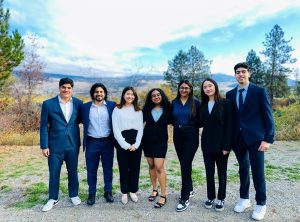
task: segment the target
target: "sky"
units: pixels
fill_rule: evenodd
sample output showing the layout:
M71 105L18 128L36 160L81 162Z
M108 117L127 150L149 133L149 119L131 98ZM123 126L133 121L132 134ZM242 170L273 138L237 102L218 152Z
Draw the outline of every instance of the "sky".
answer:
M298 61L290 67L300 68L300 0L212 0L208 1L198 0L108 0L4 0L4 8L9 8L11 15L10 22L11 30L19 30L28 46L28 36L33 34L37 36L41 47L38 52L46 65L45 71L48 72L77 75L104 76L115 76L138 73L161 74L167 70L169 60L173 59L180 49L186 51L193 45L203 52L205 58L212 61L211 68L211 73L218 73L233 74L233 67L236 63L245 61L248 52L252 49L264 60L260 52L264 50L265 35L277 24L285 31L284 39L288 40L292 38L290 45L295 49L292 54Z

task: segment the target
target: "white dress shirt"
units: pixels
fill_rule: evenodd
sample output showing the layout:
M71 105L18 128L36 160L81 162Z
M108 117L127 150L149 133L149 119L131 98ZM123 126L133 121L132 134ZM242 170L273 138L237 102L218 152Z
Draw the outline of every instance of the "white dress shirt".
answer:
M110 120L108 111L105 100L104 103L100 105L97 105L93 103L92 104L90 108L89 117L89 124L88 128L87 135L95 138L99 138L108 137L111 133L111 131Z
M140 146L143 133L143 127L144 129L143 120L143 116L142 111L135 111L133 105L132 105L128 107L124 106L120 109L116 107L114 109L112 115L112 121L114 137L122 148L126 150L132 145L128 143L127 143L121 133L122 131L127 130L133 129L138 131L135 144L131 144L136 148Z
M73 111L73 103L72 96L68 102L64 102L61 98L62 97L58 96L60 106L65 118L68 123L70 119Z

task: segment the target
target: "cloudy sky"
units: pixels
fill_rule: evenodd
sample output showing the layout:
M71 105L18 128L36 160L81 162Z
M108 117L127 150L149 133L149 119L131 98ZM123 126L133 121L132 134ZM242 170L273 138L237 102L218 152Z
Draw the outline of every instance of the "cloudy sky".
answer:
M39 52L47 65L46 71L50 72L70 74L105 75L119 75L138 72L161 73L167 69L168 61L172 59L181 48L186 51L193 45L203 52L206 58L212 60L211 73L220 73L232 74L232 68L237 62L244 61L248 52L253 49L258 53L263 50L262 42L265 41L265 34L270 32L275 24L279 24L285 33L285 40L293 38L290 45L295 48L293 55L298 60L294 67L300 68L300 0L210 0L206 1L198 0L108 0L4 0L4 7L10 9L11 15L10 21L12 30L16 29L24 36L36 33L43 48Z

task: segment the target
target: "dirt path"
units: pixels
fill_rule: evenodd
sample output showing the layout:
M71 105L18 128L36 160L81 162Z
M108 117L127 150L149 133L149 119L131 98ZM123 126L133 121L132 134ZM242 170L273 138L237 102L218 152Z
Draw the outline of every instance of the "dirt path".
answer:
M225 210L222 212L216 212L212 209L208 210L204 208L203 203L206 197L206 189L205 184L195 186L196 195L191 200L190 207L184 212L179 213L175 212L175 208L178 202L179 191L177 187L173 188L169 187L168 203L161 209L154 209L152 204L146 200L151 188L144 188L138 193L139 199L138 203L130 202L125 206L120 203L120 194L118 190L115 196L115 203L111 204L105 203L104 199L99 195L94 206L90 207L84 203L74 208L66 196L62 197L59 204L51 211L43 214L40 209L42 204L35 205L33 208L20 210L9 206L14 202L20 199L24 198L24 187L29 186L33 181L40 180L47 182L47 173L43 172L47 170L46 161L40 157L40 152L37 147L0 147L0 178L4 179L5 172L11 167L16 164L24 164L35 163L39 166L40 176L34 175L25 177L7 178L0 182L0 187L4 184L8 184L12 187L12 191L6 192L0 191L0 221L169 221L252 221L251 216L253 205L249 210L244 213L238 214L233 211L235 202L238 198L238 183L234 182L228 182L227 196L225 204ZM268 202L268 208L265 221L296 221L300 222L300 181L296 175L300 175L300 142L276 142L266 154L267 173L270 177L267 182ZM198 152L194 161L194 169L203 165L201 151ZM177 159L175 155L171 150L168 154L167 170L172 166L171 161ZM231 154L229 162L229 169L233 170L237 169L235 157ZM254 192L252 182L251 185L251 199L254 206ZM146 175L147 168L143 167L142 175ZM175 176L168 170L168 175L170 179ZM81 156L80 165L85 164Z

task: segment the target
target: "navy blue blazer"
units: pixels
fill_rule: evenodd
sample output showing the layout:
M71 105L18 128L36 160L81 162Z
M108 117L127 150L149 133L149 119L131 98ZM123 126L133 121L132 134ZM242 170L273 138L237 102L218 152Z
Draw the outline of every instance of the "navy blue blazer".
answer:
M231 90L226 93L226 98L232 101L234 105L233 113L234 113L233 141L233 149L238 148L235 147L237 140L238 134L240 129L242 130L242 134L247 145L253 145L262 141L273 143L274 141L275 128L273 119L272 108L265 89L250 83L248 89L244 103L243 110L239 111L237 105L236 101L237 87Z
M72 96L73 106L73 111L69 122L67 122L61 109L59 102L58 96L50 99L43 102L42 106L40 124L40 145L41 149L49 148L53 152L62 152L66 146L68 138L70 140L72 145L78 150L80 146L80 132L79 128L80 116L80 108L82 104L82 101Z
M93 102L91 101L82 105L81 113L82 117L82 121L84 126L83 139L83 151L85 150L86 146L86 141L88 128L90 120L89 118L90 108ZM110 121L110 125L112 130L112 114L114 107L115 109L116 103L112 101L106 101L106 103L109 115ZM113 140L113 131L111 131L111 134Z

